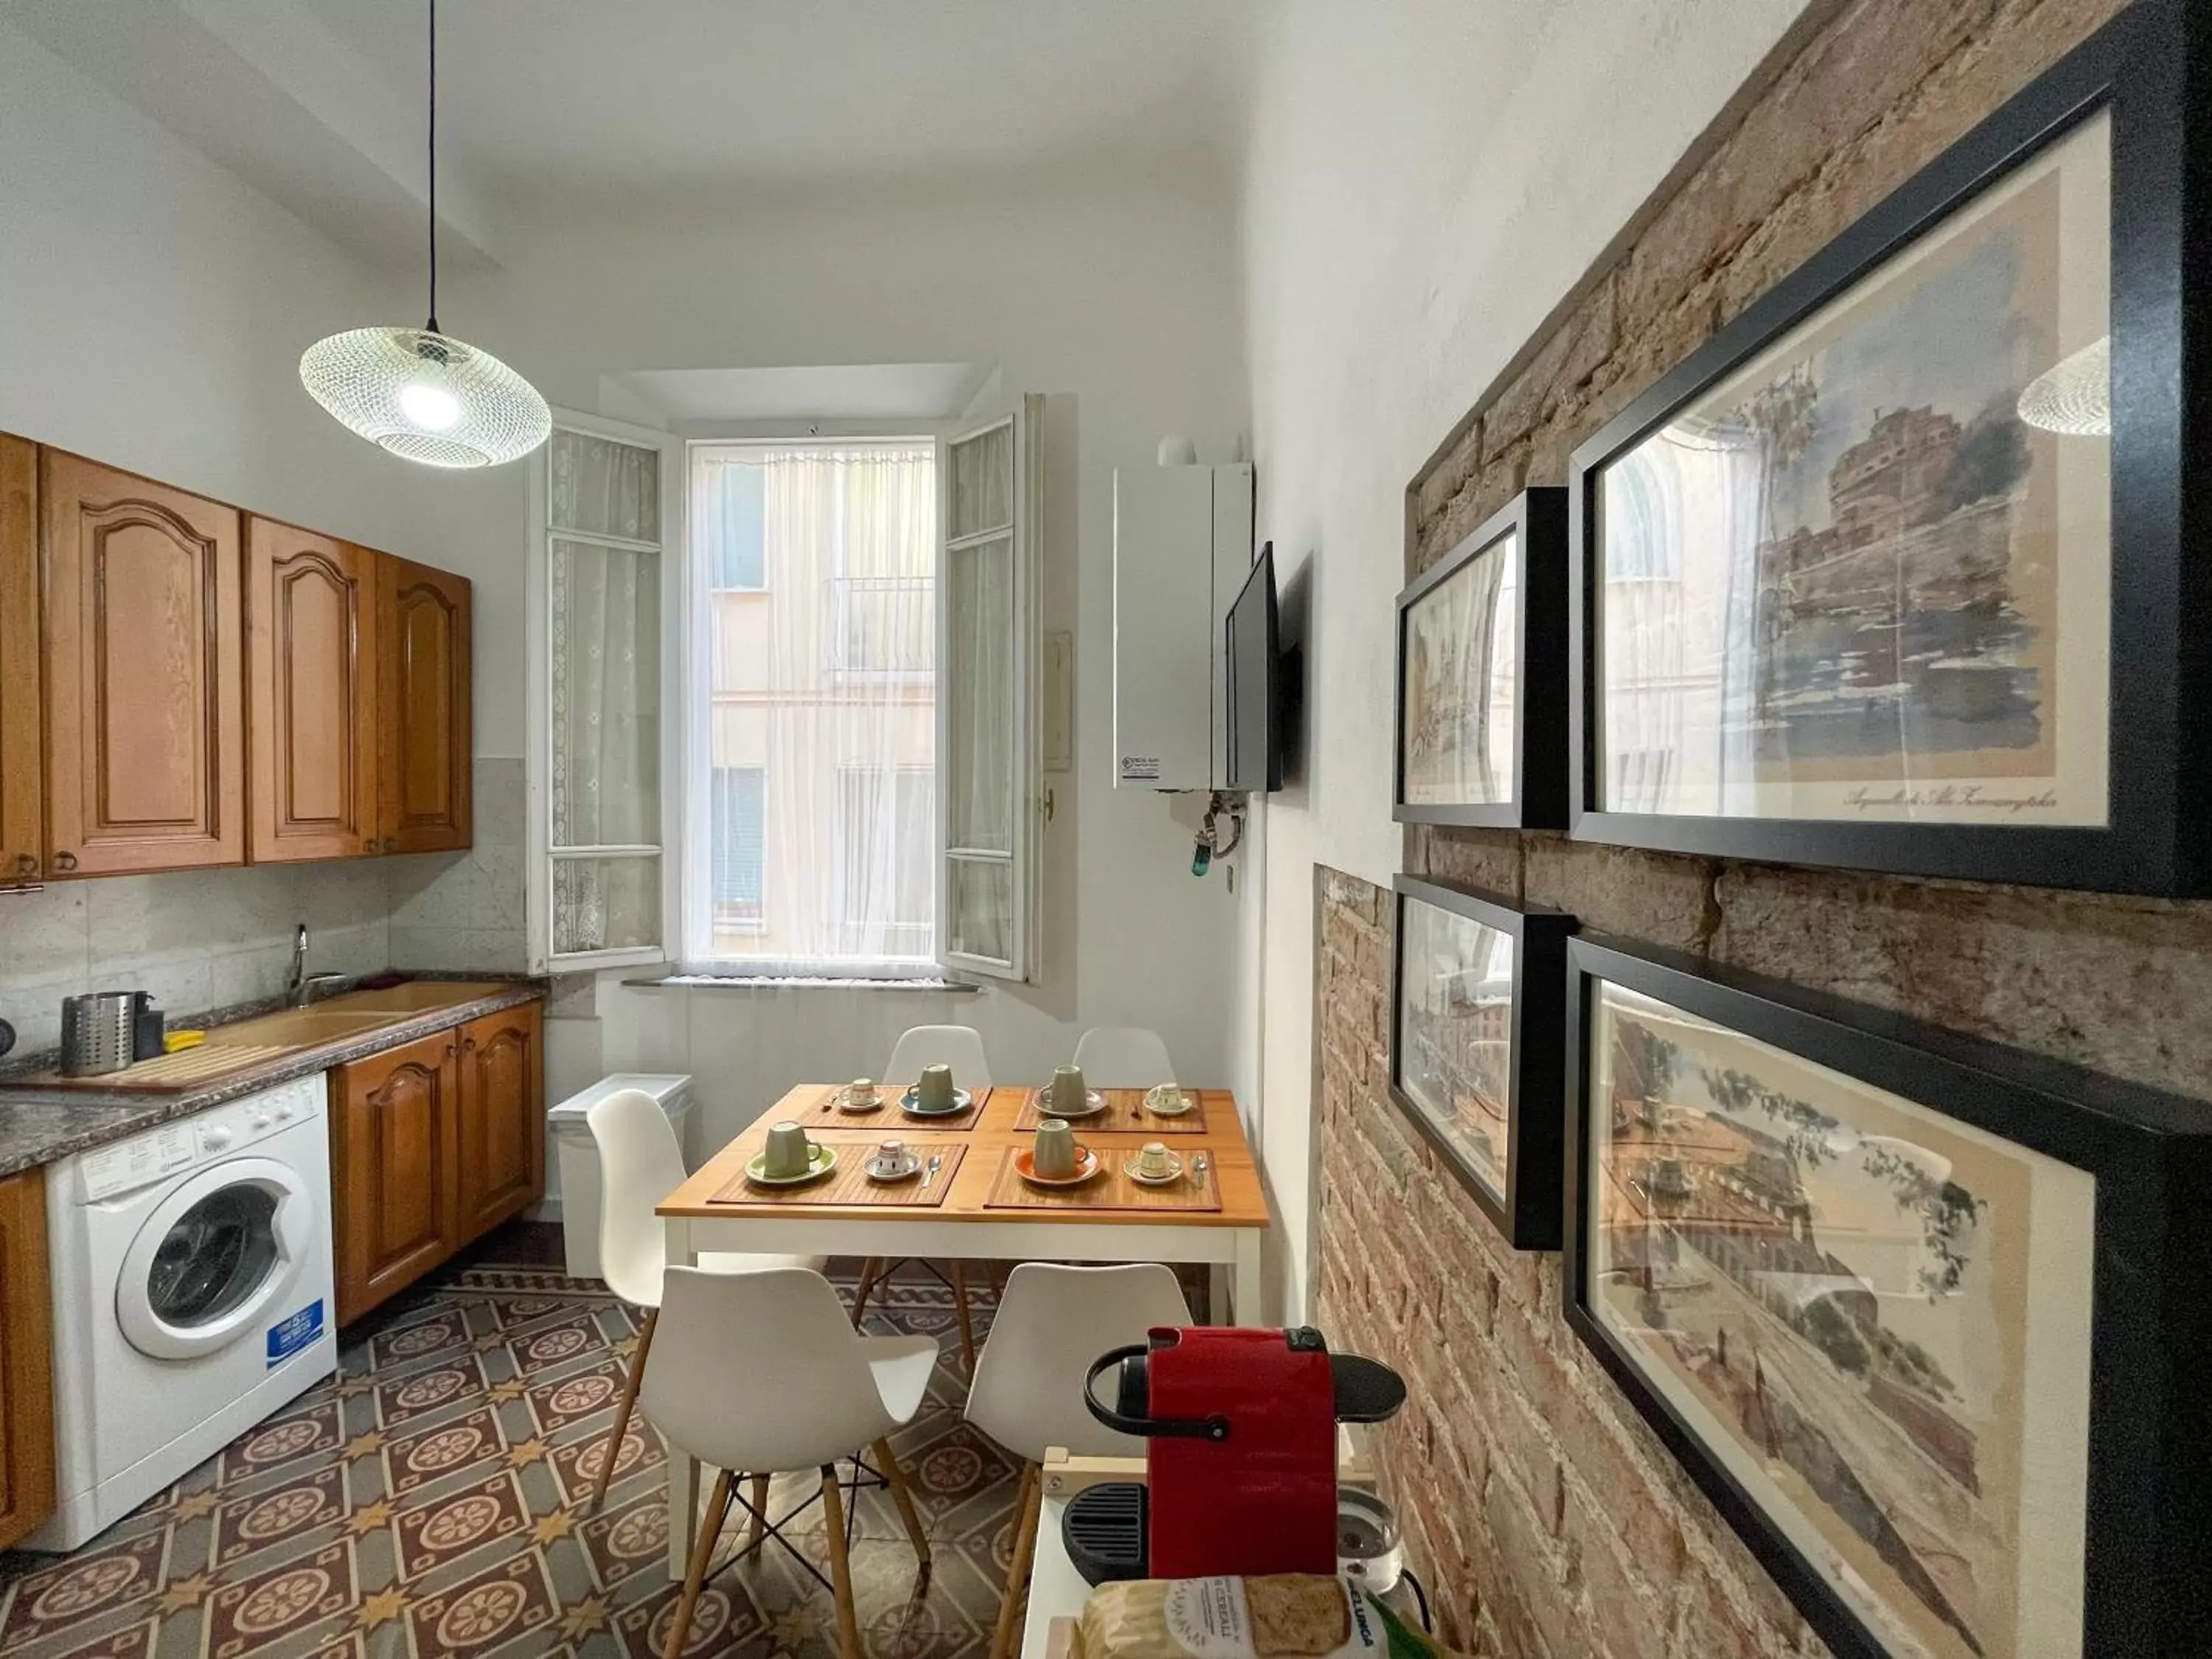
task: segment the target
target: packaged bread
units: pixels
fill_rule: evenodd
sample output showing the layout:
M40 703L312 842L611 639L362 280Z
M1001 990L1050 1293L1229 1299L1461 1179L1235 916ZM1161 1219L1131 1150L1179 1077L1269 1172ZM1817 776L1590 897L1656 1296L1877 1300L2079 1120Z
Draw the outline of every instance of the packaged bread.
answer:
M1077 1625L1073 1659L1439 1659L1439 1650L1349 1583L1334 1577L1289 1576L1128 1581L1103 1584L1093 1591Z

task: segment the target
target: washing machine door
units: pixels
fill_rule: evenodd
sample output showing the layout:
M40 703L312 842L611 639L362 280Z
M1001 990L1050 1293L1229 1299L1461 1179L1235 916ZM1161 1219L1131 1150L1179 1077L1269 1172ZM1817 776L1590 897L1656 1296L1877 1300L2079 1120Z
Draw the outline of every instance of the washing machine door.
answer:
M203 1170L176 1187L148 1216L127 1252L117 1291L117 1316L123 1335L139 1351L155 1358L184 1359L207 1355L259 1333L263 1318L297 1280L311 1237L318 1200L295 1170L268 1158L240 1158Z

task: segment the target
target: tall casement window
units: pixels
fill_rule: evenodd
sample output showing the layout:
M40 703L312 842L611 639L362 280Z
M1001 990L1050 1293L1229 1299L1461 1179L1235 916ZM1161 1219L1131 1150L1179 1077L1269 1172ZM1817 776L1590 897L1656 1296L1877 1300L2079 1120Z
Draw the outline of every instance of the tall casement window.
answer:
M899 980L953 972L1026 979L1031 971L1039 803L1035 398L1018 411L945 438L681 441L595 421L561 422L544 467L544 941L541 966L612 964L649 956L694 974ZM604 505L578 505L572 482L580 463L605 477Z

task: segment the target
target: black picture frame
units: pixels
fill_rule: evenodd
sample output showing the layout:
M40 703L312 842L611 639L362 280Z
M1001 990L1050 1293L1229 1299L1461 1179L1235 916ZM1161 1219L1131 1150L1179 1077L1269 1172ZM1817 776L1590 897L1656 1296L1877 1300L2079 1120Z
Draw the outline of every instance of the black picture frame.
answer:
M1572 669L1570 831L1574 838L1675 853L2031 884L2165 895L2212 892L2212 754L2203 714L2212 681L2212 497L2200 486L2212 380L2212 303L2186 295L2212 259L2212 15L2175 0L2138 0L1743 312L1573 453L1571 472ZM1599 734L1597 485L1602 469L1732 370L1928 231L1984 187L2104 110L2112 112L2112 594L2106 823L2103 828L1706 817L1601 810Z
M1590 1038L1595 987L1621 985L2089 1173L2095 1177L2083 1614L2083 1659L2124 1653L2171 1659L2212 1652L2212 1597L2204 1594L2200 1550L2212 1523L2212 1420L2203 1409L2203 1379L2212 1366L2212 1310L2191 1247L2212 1196L2212 1107L1775 981L1631 941L1585 933L1568 941L1568 1133L1564 1309L1566 1322L1838 1659L1891 1659L1892 1650L1863 1624L1667 1399L1650 1386L1594 1312L1590 1283Z
M1395 879L1389 1015L1389 1090L1392 1098L1516 1250L1557 1250L1561 1238L1565 1102L1565 943L1577 921L1565 913L1516 906L1502 897L1402 874ZM1402 1084L1406 912L1410 903L1425 904L1505 933L1515 940L1506 1128L1506 1177L1503 1194L1493 1193L1465 1152Z
M1569 581L1567 490L1559 486L1527 488L1459 543L1400 593L1396 600L1393 741L1394 817L1400 822L1480 827L1565 829L1568 820ZM1515 539L1515 574L1521 600L1516 640L1515 792L1510 802L1411 804L1405 799L1406 672L1409 617L1418 603L1510 534Z

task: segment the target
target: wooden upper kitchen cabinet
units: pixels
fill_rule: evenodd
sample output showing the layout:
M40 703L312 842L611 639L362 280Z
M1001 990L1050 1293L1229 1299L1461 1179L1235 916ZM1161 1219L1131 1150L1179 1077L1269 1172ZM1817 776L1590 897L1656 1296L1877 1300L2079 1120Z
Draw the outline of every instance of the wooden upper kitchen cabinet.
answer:
M362 548L258 516L246 520L246 594L250 758L248 859L255 863L349 857L378 851L376 754L377 574L381 556Z
M380 559L378 738L380 851L412 853L465 848L471 845L472 775L471 589L466 578L385 555Z
M447 1259L462 1242L456 1218L459 1199L459 1030L449 1029L339 1067L331 1085L333 1216L338 1322L349 1323Z
M52 1314L44 1170L33 1169L0 1181L0 1549L14 1546L51 1516L57 1502L56 1444L51 1365Z
M240 520L236 509L57 451L41 451L40 477L43 565L46 876L91 875L238 864L245 858L245 754Z
M460 1028L459 1151L459 1226L464 1240L472 1239L533 1206L544 1195L544 1116L541 1008L534 1002L480 1018Z
M40 878L43 870L43 758L37 502L38 448L24 440L0 433L0 885Z

